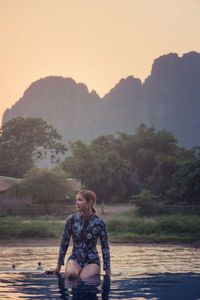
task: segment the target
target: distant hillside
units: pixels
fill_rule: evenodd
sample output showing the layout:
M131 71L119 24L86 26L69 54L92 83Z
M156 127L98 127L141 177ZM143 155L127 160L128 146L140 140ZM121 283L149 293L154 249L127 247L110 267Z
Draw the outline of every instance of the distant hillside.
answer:
M198 130L200 126L200 54L195 52L190 52L180 57L176 54L170 54L161 56L154 61L150 75L143 84L137 79L132 76L121 80L109 93L102 98L99 97L95 91L89 92L85 84L76 83L72 78L67 78L52 76L41 79L31 84L29 88L25 91L23 97L16 102L11 109L6 110L3 117L3 123L17 116L30 117L40 117L57 128L63 137L63 141L67 142L70 140L74 141L80 139L87 142L103 134L112 134L118 131L132 133L140 123L145 122L148 126L153 125L158 129L164 128L171 131L177 138L181 145L188 147L200 144L200 135Z
M200 53L190 52L179 58L177 54L169 54L160 57L154 61L151 74L145 81L143 85L144 95L147 102L149 118L148 116L149 123L153 124L157 129L165 128L173 132L173 134L177 137L180 144L188 147L196 145L200 145L200 131L199 133L200 125Z

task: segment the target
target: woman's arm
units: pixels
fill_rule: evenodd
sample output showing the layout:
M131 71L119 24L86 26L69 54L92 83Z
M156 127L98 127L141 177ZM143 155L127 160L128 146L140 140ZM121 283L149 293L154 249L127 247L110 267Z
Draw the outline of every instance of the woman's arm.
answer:
M53 274L58 275L60 272L62 264L63 266L64 264L64 259L69 245L71 234L71 224L69 216L67 220L66 221L66 222L62 238L60 245L60 248L59 253L57 266L55 270L48 270L44 273L49 274Z
M103 260L103 269L105 270L106 274L107 275L111 275L110 260L110 254L108 238L106 226L105 222L102 220L100 235L100 239L102 252Z
M62 239L60 245L58 260L58 261L57 265L60 266L64 265L64 259L70 242L71 232L71 216L67 218L63 234Z

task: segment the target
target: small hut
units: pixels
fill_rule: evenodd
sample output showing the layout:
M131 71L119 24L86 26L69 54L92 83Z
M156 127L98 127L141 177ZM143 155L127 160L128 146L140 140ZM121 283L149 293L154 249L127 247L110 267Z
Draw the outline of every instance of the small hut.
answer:
M0 176L0 195L5 195L7 191L10 186L16 183L18 183L24 179L10 177Z
M81 190L82 186L81 180L79 179L72 178L68 178L67 180L70 184L75 192L77 192Z
M14 199L7 198L6 193L9 187L14 184L18 183L24 179L10 177L2 176L0 176L0 206L6 204L13 204Z

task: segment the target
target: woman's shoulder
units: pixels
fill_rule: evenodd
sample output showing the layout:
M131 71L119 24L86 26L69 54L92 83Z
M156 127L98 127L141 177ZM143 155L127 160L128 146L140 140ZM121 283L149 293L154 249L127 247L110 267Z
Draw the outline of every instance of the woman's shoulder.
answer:
M75 213L70 215L67 217L66 223L67 222L75 220L78 220L80 218L80 214L79 213Z
M96 224L105 224L104 220L102 218L95 214L93 214L93 218Z

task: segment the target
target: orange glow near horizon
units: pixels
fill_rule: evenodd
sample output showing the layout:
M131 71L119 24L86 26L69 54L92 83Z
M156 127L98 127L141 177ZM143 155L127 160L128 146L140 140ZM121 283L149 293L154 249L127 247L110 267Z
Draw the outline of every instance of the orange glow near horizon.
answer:
M0 0L0 27L1 39L0 56L1 66L0 71L1 93L0 120L6 108L10 108L22 95L32 82L44 77L52 75L72 78L77 82L84 82L90 90L94 89L100 96L104 96L120 79L132 75L143 80L150 75L152 64L155 58L170 52L175 52L180 56L190 51L200 52L199 38L200 34L200 23L199 19L200 7L200 0L171 0L167 1L161 0L100 0L28 0Z

